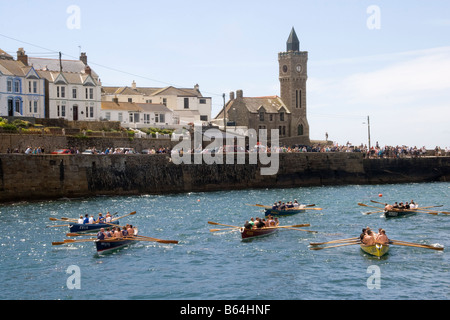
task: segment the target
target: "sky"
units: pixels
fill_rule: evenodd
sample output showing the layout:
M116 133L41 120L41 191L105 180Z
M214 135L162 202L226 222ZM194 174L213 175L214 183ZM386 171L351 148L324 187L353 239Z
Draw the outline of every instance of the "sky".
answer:
M213 99L212 117L216 116L223 106L223 95L241 89L246 97L281 95L278 77L278 53L286 50L286 44L290 31L294 27L299 39L301 51L308 51L307 114L310 127L310 139L323 141L327 132L329 139L341 145L349 142L355 145L368 144L370 131L371 145L402 145L432 148L450 146L450 0L421 1L379 0L253 0L129 1L1 0L0 13L0 48L15 57L18 48L23 47L29 56L57 58L60 51L65 59L78 59L81 51L87 53L88 63L99 75L104 86L130 86L134 80L141 87L170 87L191 88L198 84L203 95Z

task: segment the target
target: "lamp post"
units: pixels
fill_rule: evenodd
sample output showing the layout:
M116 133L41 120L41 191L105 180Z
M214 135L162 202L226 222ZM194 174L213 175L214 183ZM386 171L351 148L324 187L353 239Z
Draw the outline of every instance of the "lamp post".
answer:
M370 151L371 148L371 144L370 129L370 118L368 115L367 119L368 127L368 145L369 143L368 147Z
M226 112L225 108L226 110L225 94L224 92L223 94L223 114L224 128L224 132L226 132Z

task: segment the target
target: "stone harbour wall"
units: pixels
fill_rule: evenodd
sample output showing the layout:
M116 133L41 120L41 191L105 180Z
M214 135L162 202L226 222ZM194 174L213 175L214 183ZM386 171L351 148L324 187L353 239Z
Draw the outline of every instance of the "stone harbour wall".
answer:
M393 159L365 159L361 153L288 153L279 155L279 167L277 175L261 175L261 170L264 166L259 163L251 165L247 155L245 164L238 164L237 159L233 162L224 160L224 164L175 164L168 154L146 155L45 155L0 154L0 202L28 201L96 196L101 195L124 195L161 194L259 188L281 188L328 185L401 183L440 181L450 181L450 157L436 157Z

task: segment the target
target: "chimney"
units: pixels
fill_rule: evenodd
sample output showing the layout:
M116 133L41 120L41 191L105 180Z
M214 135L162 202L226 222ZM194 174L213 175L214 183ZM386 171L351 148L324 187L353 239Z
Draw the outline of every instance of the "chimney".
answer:
M85 52L82 52L80 56L80 61L82 61L86 66L87 64L87 56Z
M236 98L243 98L243 90L237 90L236 93Z
M91 68L87 65L86 64L85 70L85 74L91 75L92 73L92 72Z
M117 96L113 98L113 102L117 104L119 104L119 100Z
M136 83L133 79L132 85L132 89L135 90L137 89Z
M24 49L23 48L19 48L19 50L17 52L17 60L22 62L25 66L28 66L28 57L25 53Z
M234 100L235 99L235 95L234 92L230 92L230 100Z
M195 90L199 92L199 86L197 83L194 87Z

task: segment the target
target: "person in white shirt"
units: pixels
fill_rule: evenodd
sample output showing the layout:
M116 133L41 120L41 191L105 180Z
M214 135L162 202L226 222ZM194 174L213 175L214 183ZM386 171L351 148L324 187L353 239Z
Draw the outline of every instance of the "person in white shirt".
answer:
M78 218L78 224L83 224L84 221L83 216L80 216L79 220Z

